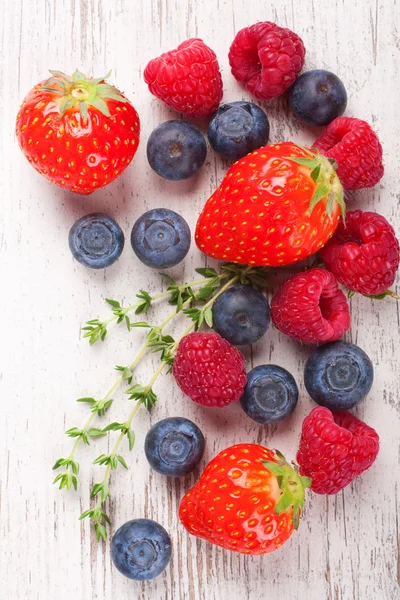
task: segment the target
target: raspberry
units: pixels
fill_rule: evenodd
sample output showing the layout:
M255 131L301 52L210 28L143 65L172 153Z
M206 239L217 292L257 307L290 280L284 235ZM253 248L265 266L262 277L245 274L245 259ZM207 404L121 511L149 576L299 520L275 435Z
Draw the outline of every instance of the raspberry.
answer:
M247 378L244 366L244 357L238 350L218 334L197 332L187 335L180 341L174 361L173 374L181 390L194 401L205 406L214 406L223 407L240 398L246 384Z
M239 31L232 44L229 51L229 60L233 76L239 81L244 83L245 87L257 98L267 100L284 93L294 82L304 63L305 49L302 41L298 35L288 29L282 28L271 22L260 22Z
M348 117L339 117L330 123L325 132L315 141L314 146L327 157L335 159L338 165L337 173L344 188L349 190L372 187L381 179L384 173L384 168L382 162L382 147L376 134L367 122L356 118Z
M338 281L352 290L367 295L378 295L386 291L394 282L399 265L399 244L393 228L384 217L372 212L348 211L345 222L341 221L333 237L319 253L327 269L334 274Z
M291 277L285 283L277 292L271 301L271 312L274 325L283 333L304 343L315 344L338 340L350 328L350 316L349 307L345 295L338 287L335 277L328 271L319 268L315 268Z
M315 407L303 422L299 448L296 458L300 468L300 475L312 478L311 488L315 493L324 494L333 494L337 493L372 465L379 451L379 437L376 431L348 412L338 412L332 413L329 409L321 407Z
M167 52L149 62L144 71L144 78L149 88L150 92L177 111L191 117L202 117L210 115L215 112L222 98L222 80L216 55L202 40L193 38L186 41L179 45L177 49Z

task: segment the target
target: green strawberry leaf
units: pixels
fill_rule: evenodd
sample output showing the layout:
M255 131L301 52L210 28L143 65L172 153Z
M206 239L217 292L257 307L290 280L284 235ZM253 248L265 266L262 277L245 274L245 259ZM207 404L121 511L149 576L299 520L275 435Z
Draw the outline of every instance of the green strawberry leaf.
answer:
M313 171L318 167L320 167L320 163L317 159L313 158L288 157L285 158L300 165L309 167Z
M292 494L288 488L286 488L280 499L276 505L275 508L275 512L279 515L285 512L293 503L293 498Z
M308 488L311 486L312 480L311 478L305 476L301 476L300 479L302 483L304 488Z
M333 193L331 191L326 207L327 213L330 218L332 218L333 210L333 205L335 198Z
M49 70L49 72L53 75L60 77L70 82L72 81L71 77L67 75L63 72L56 70Z
M106 80L111 76L112 70L110 70L105 76L92 79L91 82L92 84L96 85Z
M276 514L280 515L292 507L292 520L294 528L298 528L305 497L305 489L311 486L311 479L308 477L299 476L297 465L291 466L279 451L275 450L276 462L272 461L261 461L266 469L276 476L278 485L281 492L280 498L276 504L275 509Z
M86 80L86 76L77 69L76 69L72 76L72 80L75 82L80 81L84 81Z
M317 182L318 178L320 174L321 166L319 163L312 171L310 174L310 176L313 180L313 181Z
M323 183L317 185L315 189L314 193L311 199L309 208L310 212L311 214L319 201L326 197L329 192L329 189L327 185Z
M92 107L93 106L98 110L104 115L108 117L110 117L111 116L107 105L99 96L97 97L92 99L90 103Z
M271 461L262 461L263 466L269 471L273 474L277 476L277 477L282 476L283 472L283 468L276 463Z

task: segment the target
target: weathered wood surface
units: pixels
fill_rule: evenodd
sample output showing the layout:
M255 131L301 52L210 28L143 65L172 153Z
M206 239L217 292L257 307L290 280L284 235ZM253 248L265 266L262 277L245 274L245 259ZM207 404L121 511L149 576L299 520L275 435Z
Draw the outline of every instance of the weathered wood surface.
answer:
M52 462L71 447L62 430L82 422L86 409L73 400L85 394L100 396L113 380L113 365L127 363L140 345L142 332L114 329L106 343L92 348L80 338L80 325L88 318L106 314L105 296L130 301L140 286L154 290L159 284L158 276L138 263L127 244L121 260L105 273L86 270L72 260L67 243L68 229L79 216L94 210L107 211L118 219L128 238L133 221L149 207L168 206L182 213L192 227L206 198L223 176L226 165L210 151L201 175L187 182L167 183L150 171L145 158L145 140L157 124L176 115L149 95L141 75L148 59L190 37L200 36L215 49L223 69L225 101L248 97L230 75L226 53L236 31L258 20L274 20L299 32L308 49L306 67L327 67L342 76L349 93L348 113L369 120L376 128L384 145L386 175L374 190L351 195L350 205L380 211L400 229L398 170L400 129L398 111L400 48L400 6L398 0L344 0L336 2L280 0L265 2L207 0L16 0L0 4L0 129L1 151L0 254L2 320L0 375L2 413L0 420L0 597L5 600L135 599L170 600L305 600L395 600L400 598L399 525L399 305L394 301L374 302L356 297L352 299L352 331L347 337L369 352L377 372L371 395L355 412L378 430L382 441L379 459L367 474L334 498L311 495L302 527L287 545L274 555L250 558L228 553L188 536L177 520L178 501L195 479L169 480L150 472L142 450L144 435L150 424L168 415L186 415L196 421L207 434L207 448L204 462L225 446L242 440L277 446L289 457L294 457L302 418L313 407L302 386L302 370L307 352L273 330L248 355L248 367L268 361L288 366L301 385L301 402L293 418L278 427L256 426L235 405L225 410L205 410L186 399L166 376L155 384L162 400L150 416L141 410L136 421L137 446L129 458L131 469L113 476L114 497L110 510L115 527L132 517L149 516L163 523L173 535L174 552L170 567L158 580L140 585L125 579L112 567L108 543L98 548L86 523L77 521L80 511L88 506L89 481L97 476L86 451L81 453L83 483L79 493L61 493L51 486ZM96 75L113 68L113 80L132 99L142 118L142 142L133 164L115 183L88 198L80 198L51 186L36 174L20 154L14 136L14 117L25 93L52 68L71 71L77 68ZM314 135L301 129L279 100L268 105L273 141L289 139L307 143ZM188 279L204 260L194 246L183 266L171 270L174 276ZM130 409L122 393L117 394L113 417L123 416ZM149 359L137 372L143 382L153 370ZM90 453L99 453L105 441L99 440ZM159 305L154 313L161 315L168 309Z

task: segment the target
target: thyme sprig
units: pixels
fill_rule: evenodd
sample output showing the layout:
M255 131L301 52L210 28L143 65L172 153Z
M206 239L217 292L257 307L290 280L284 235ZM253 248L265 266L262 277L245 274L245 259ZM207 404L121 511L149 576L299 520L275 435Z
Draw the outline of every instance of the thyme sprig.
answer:
M176 341L170 336L162 336L158 338L156 333L151 346L161 353L161 363L146 386L136 384L125 391L131 399L137 402L124 423L115 422L104 428L102 432L115 431L121 431L110 454L106 455L102 454L94 460L94 464L105 465L106 470L102 481L93 485L90 498L97 498L94 508L83 511L80 520L88 517L93 521L97 542L101 539L106 540L107 536L107 524L110 524L110 519L105 511L104 504L110 496L110 481L111 473L121 465L125 468L128 468L124 458L119 454L119 450L125 436L128 436L129 448L133 447L130 442L128 435L132 435L131 424L141 405L143 405L148 409L154 407L158 399L153 389L155 382L166 366L171 370L173 363L174 355L182 338L189 334L193 329L197 329L200 323L204 322L208 313L212 310L212 306L218 297L231 286L240 280L240 275L236 274L216 293L208 301L202 308L198 310L199 316L195 318L191 317L192 322L179 337ZM182 305L183 312L186 313L185 304L189 304L192 298L188 298Z
M177 312L180 312L183 303L190 299L194 300L196 296L192 288L200 286L203 294L212 293L213 286L220 286L215 282L219 282L229 276L223 271L219 276L212 268L208 270L212 274L201 279L193 281L189 283L179 284L168 275L161 273L162 276L168 280L169 284L166 291L152 296L147 290L141 290L135 295L139 301L131 304L126 307L122 306L117 300L107 298L105 300L112 312L112 316L103 320L96 318L87 321L82 329L86 333L82 336L89 339L90 346L94 344L100 340L104 341L108 332L108 326L115 321L118 324L124 322L128 330L137 327L146 327L145 323L141 321L134 322L128 314L133 312L137 315L146 313L152 304L157 300L169 297L169 303L177 306Z
M178 284L169 276L162 275L168 279L167 291L153 297L142 289L137 296L140 301L125 308L115 301L108 298L107 302L111 307L114 316L104 321L94 320L88 322L85 335L92 344L106 336L108 324L114 321L125 322L129 330L135 327L147 328L146 341L132 362L128 366L116 365L116 369L120 374L103 398L99 400L90 397L77 399L89 405L90 413L82 428L74 427L67 430L67 435L75 440L69 455L56 461L54 469L65 467L64 472L57 475L54 481L60 488L77 489L79 469L75 456L80 443L87 445L95 438L109 436L114 432L120 432L110 453L98 455L92 463L105 468L103 479L94 485L91 491L91 498L94 502L94 506L83 512L80 519L90 518L93 523L97 540L106 539L110 519L105 510L105 504L110 495L110 480L112 472L121 467L128 469L127 462L120 452L121 445L126 437L129 450L134 448L135 436L131 423L142 405L150 410L157 402L157 396L153 389L155 382L164 369L172 370L175 353L181 339L204 324L212 326L212 306L219 296L231 286L237 283L266 287L265 270L259 268L242 265L224 264L219 273L210 267L195 269L204 279L186 284ZM113 403L112 396L121 383L125 383L129 386L126 392L130 401L134 401L135 405L125 420L112 422L102 428L93 427L93 420L97 417L102 417ZM132 322L127 314L135 309L136 314L145 313L156 298L167 297L175 309L160 325L152 325L146 321ZM132 385L135 369L147 351L160 353L160 364L146 386L136 382ZM175 340L171 335L164 334L163 329L181 312L189 318L190 323L183 333ZM193 292L193 287L200 287L197 291Z
M62 467L65 467L64 472L58 474L53 481L54 484L58 484L59 489L65 488L69 490L73 487L77 491L80 466L75 457L77 451L82 441L85 445L90 445L89 438L97 438L107 435L107 430L95 428L91 426L93 421L96 417L103 417L111 406L114 400L111 397L122 382L125 381L130 385L133 371L144 355L148 347L147 341L142 347L131 364L127 367L124 367L122 371L120 366L116 366L116 370L121 371L121 374L114 382L101 400L96 401L94 398L88 397L79 398L77 402L89 404L90 414L86 420L82 428L72 427L65 432L68 437L76 438L69 455L65 458L59 458L53 466L53 470L57 470Z

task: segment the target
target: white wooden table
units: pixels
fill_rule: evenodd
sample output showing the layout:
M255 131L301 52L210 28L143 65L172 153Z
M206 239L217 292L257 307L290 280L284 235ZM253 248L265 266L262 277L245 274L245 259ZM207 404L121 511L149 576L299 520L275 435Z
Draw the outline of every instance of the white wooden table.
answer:
M185 415L198 423L208 437L204 463L225 446L245 440L278 447L289 457L294 457L302 420L313 406L302 385L302 369L308 352L272 330L247 355L249 368L267 361L285 365L297 377L302 398L294 416L280 426L262 427L249 420L237 405L221 410L205 410L188 400L166 375L155 384L161 400L151 415L141 410L136 421L137 444L129 457L130 471L113 475L113 501L109 509L115 527L132 518L148 516L164 524L172 535L174 547L171 565L159 579L141 585L124 578L112 567L109 544L97 545L86 522L78 522L78 514L89 505L89 486L99 471L88 460L103 451L104 439L80 453L82 485L77 493L60 492L51 485L53 461L70 450L70 440L62 434L65 428L82 424L86 408L73 401L83 395L101 396L114 379L113 365L128 363L142 342L142 330L113 329L106 343L92 348L81 339L80 327L87 318L106 315L105 296L131 302L140 286L155 291L160 278L135 259L129 245L130 228L137 217L151 207L166 206L181 212L193 228L202 205L223 176L226 166L211 150L200 176L187 182L173 183L161 180L150 170L145 157L146 138L157 124L177 115L149 94L141 76L147 60L191 37L202 37L216 52L222 66L226 101L248 97L229 73L227 51L236 31L259 20L273 20L298 32L307 46L306 67L330 68L343 79L349 93L348 114L367 119L378 131L385 150L386 176L374 190L352 194L349 205L382 212L400 231L399 186L400 125L398 97L400 85L400 6L398 0L344 0L340 2L280 0L259 3L246 0L18 0L0 3L0 129L1 151L0 252L2 321L0 375L0 597L4 600L138 599L167 600L325 600L395 600L400 598L399 477L399 304L394 301L375 302L359 297L352 298L352 331L345 337L367 350L377 372L372 392L355 412L381 434L381 454L369 472L335 497L310 495L305 517L298 533L277 554L261 557L246 557L226 552L189 536L176 519L179 500L195 479L168 480L150 471L142 451L144 435L151 424L168 415ZM71 72L77 67L89 74L99 75L113 68L112 81L132 99L142 119L142 143L132 165L115 183L85 199L63 191L38 176L22 156L14 139L14 118L25 93L52 68ZM77 218L96 209L116 216L128 239L120 262L106 271L88 271L73 260L66 241L69 228ZM282 100L267 105L273 140L311 141L314 133L305 131L285 111ZM194 246L184 264L172 270L174 276L187 280L205 260ZM124 417L129 407L122 390L116 394L113 418ZM157 363L154 357L138 369L138 379L145 382ZM169 309L161 304L153 314L162 316Z

